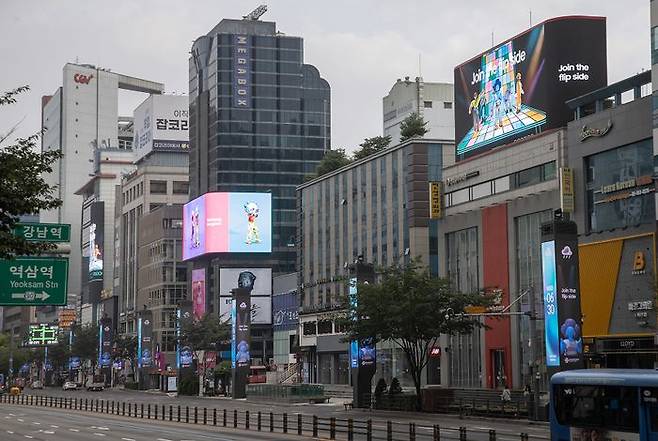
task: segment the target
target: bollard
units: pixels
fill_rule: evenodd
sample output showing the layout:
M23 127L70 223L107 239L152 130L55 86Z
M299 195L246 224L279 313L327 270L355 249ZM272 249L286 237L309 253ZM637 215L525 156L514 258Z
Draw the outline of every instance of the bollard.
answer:
M197 406L194 406L194 424L197 424L198 422L198 410Z
M158 420L158 407L157 403L154 407L154 419L157 420Z
M177 414L178 422L182 421L181 420L181 409L180 405L178 405L178 409Z
M115 414L115 400L112 400L112 414ZM116 405L117 412L118 414L118 402Z
M460 441L466 441L467 437L466 427L459 427L459 437Z
M127 403L123 402L122 405L122 415L125 416L125 404Z
M336 435L336 419L335 417L331 417L330 420L330 439L335 439Z
M226 427L227 425L227 410L225 409L223 409L223 427Z
M434 425L433 428L433 441L440 441L440 429L439 425Z
M207 423L207 410L205 406L203 409L203 424L206 425Z
M162 406L162 420L164 421L166 418L166 408L164 404Z
M352 418L348 418L347 423L347 437L348 441L353 441L354 439L354 435L353 420Z
M245 429L249 430L250 428L250 413L248 409L245 413Z
M287 433L288 431L288 418L287 413L284 413L283 416L283 433Z
M147 419L151 419L151 405L152 404L148 403L147 408Z
M217 409L215 408L213 408L213 426L216 426L217 424Z
M171 405L169 405L169 421L172 421L173 419L173 406Z
M366 435L367 441L372 441L372 421L373 420L369 419L367 421L366 431Z
M143 420L144 416L144 405L142 402L140 406L141 412L141 417Z
M521 432L523 433L520 434L521 441L528 441L528 435L529 434Z
M274 428L274 416L272 412L270 412L270 426L269 428L270 432L273 432Z
M189 423L189 406L186 406L185 418L185 422L188 423Z
M318 417L315 415L313 415L312 427L313 437L316 438L318 437Z
M95 401L95 409L97 413L99 409L99 401L97 398ZM93 405L92 407L92 412L93 410Z
M234 410L233 415L233 427L236 428L238 427L238 411L236 410Z
M261 423L261 419L262 415L261 411L258 411L257 418L257 430L260 431L261 431L262 428Z
M409 423L409 441L414 441L416 440L416 436L415 423Z
M496 441L496 431L492 429L490 429L489 432L489 441Z
M303 431L303 426L302 415L300 412L297 416L297 434L301 436Z
M387 441L392 441L393 439L392 427L392 423L391 421L387 421Z

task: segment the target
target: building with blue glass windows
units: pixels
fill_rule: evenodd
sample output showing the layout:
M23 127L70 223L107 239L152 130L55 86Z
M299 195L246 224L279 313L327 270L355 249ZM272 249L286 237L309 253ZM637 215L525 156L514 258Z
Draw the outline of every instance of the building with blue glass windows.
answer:
M296 261L296 186L302 183L305 176L312 173L330 145L330 86L315 67L304 63L303 38L286 35L277 31L275 23L248 18L240 20L225 19L193 43L189 63L190 128L190 200L208 192L266 192L272 194L272 253L230 253L207 255L194 261L194 269L205 268L207 311L219 312L220 268L271 268L273 276L294 272ZM271 326L262 329L263 339L255 334L252 343L252 364L260 359L265 363L272 357Z

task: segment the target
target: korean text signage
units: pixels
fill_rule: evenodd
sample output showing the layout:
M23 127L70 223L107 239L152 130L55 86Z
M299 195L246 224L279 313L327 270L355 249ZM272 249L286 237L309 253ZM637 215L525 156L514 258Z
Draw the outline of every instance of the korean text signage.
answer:
M583 361L583 350L581 316L577 233L573 223L565 221L555 221L552 228L558 232L553 234L553 240L542 242L542 266L545 324L545 336L547 360L547 366L560 369L572 369L582 367Z
M34 223L18 223L14 230L14 235L23 238L27 241L34 242L70 242L70 224Z
M58 339L59 327L55 325L43 324L30 324L28 330L28 337L26 342L27 346L41 346L54 345L58 343Z
M603 17L563 17L544 22L456 67L454 71L455 97L455 127L456 155L459 160L540 131L565 125L573 114L564 102L607 85L606 42L606 23Z
M177 152L187 151L189 147L189 105L187 96L165 95L151 95L134 111L134 131L133 148L136 153L136 159L140 159L152 151Z
M0 260L0 305L66 305L67 295L68 258L19 257L12 260Z
M430 204L430 219L438 219L442 218L442 182L429 182Z
M239 108L251 108L251 50L250 37L245 35L234 35L233 58L234 67L233 78L233 99L234 107Z
M298 311L299 299L296 291L291 291L284 294L273 296L272 300L273 320L273 330L276 331L292 330L296 328L299 322L299 316Z
M272 246L272 195L268 193L211 192L203 195L185 204L183 208L183 246L182 255L184 260L211 253L239 252L246 253L270 253Z
M574 211L574 185L573 172L571 168L566 167L562 167L560 170L560 200L562 212L566 213L570 213Z

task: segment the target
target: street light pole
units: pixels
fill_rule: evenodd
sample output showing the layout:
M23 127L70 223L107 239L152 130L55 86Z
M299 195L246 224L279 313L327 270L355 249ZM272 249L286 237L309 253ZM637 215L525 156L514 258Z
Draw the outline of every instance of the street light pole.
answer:
M537 318L536 309L536 300L534 294L534 285L529 286L529 292L531 293L530 306L529 339L530 337L530 374L532 378L533 385L532 389L533 411L534 419L538 421L539 403L540 373L538 367L537 358L538 352L536 348L537 337L536 332L536 322Z

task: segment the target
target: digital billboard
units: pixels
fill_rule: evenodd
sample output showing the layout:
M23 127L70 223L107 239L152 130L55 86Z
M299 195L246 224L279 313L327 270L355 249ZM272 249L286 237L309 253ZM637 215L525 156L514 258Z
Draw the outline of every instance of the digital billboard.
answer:
M548 20L531 28L523 33L488 50L455 68L454 73L455 97L455 127L456 159L460 160L528 135L549 129L564 126L573 116L564 102L607 85L606 24L604 17L569 16Z
M187 96L167 95L151 95L134 110L134 124L133 147L137 161L152 151L166 151L177 152L189 150L189 102Z
M183 259L188 260L204 254L215 253L270 253L272 246L272 208L271 193L235 193L216 192L205 194L185 204L183 208Z
M545 339L546 355L546 363L548 367L559 367L559 356L558 325L558 310L556 290L555 244L555 241L548 241L541 244L542 252L542 270L544 309Z
M103 281L103 266L104 244L104 202L94 202L90 208L90 219L88 248L89 260L88 275L89 273L89 281Z
M220 268L219 274L220 276L219 288L220 302L220 315L227 319L230 317L231 304L232 296L231 291L236 288L244 288L251 292L251 323L256 324L272 324L272 272L271 268Z
M193 305L193 315L196 320L201 320L205 314L206 310L206 296L205 273L205 268L192 270L192 283Z

